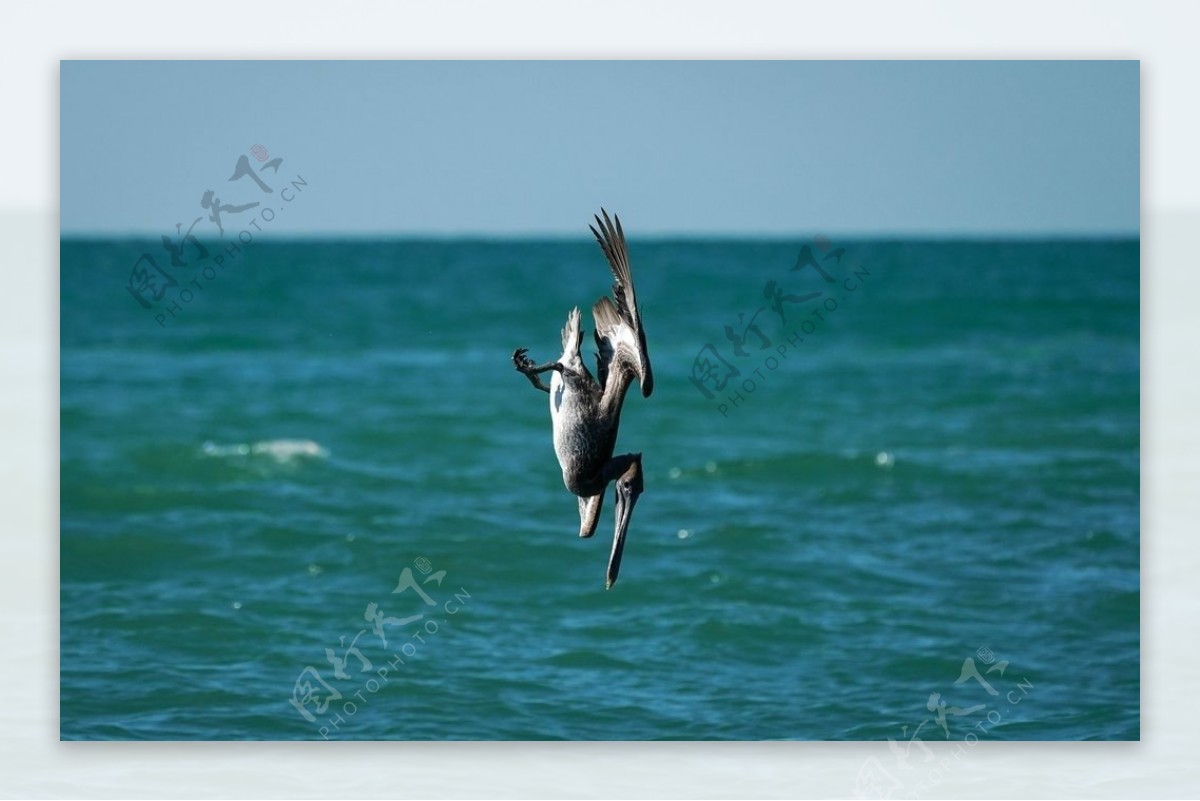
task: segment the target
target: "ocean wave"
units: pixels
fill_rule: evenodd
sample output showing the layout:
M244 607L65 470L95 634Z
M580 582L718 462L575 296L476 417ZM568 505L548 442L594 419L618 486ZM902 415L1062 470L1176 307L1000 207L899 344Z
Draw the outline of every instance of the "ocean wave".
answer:
M259 441L249 444L243 443L228 445L222 445L209 441L204 442L200 449L204 457L227 458L266 457L281 463L310 458L324 459L328 457L328 451L313 440L278 439Z

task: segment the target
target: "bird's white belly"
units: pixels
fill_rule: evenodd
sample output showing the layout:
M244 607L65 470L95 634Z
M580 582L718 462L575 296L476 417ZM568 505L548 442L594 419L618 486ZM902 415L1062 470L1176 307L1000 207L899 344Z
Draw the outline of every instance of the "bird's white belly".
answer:
M555 371L550 384L550 407L554 447L560 466L564 471L564 482L568 479L567 472L578 467L581 457L585 457L593 448L589 435L590 431L588 426L582 424L580 404L583 400L579 395L578 389L574 389Z
M557 450L562 438L561 433L563 429L564 408L570 399L568 397L570 390L558 371L553 371L551 376L549 400L554 442Z

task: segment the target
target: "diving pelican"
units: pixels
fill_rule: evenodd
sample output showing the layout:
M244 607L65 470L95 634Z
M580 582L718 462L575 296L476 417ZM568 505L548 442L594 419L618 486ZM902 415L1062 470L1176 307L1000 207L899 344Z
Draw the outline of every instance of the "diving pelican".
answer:
M579 355L583 334L578 306L570 312L562 334L563 353L558 360L536 366L523 347L513 353L514 366L538 389L549 393L554 445L566 488L578 497L581 538L591 537L595 532L608 482L616 482L616 504L614 537L606 575L606 590L616 581L633 508L643 489L641 452L613 456L624 398L633 379L637 377L643 397L649 397L653 388L653 378L629 264L626 242L618 216L612 222L602 208L603 219L595 217L598 228L589 225L611 268L614 277L613 298L601 297L593 306L598 377L593 377ZM539 375L552 370L550 386L543 384Z

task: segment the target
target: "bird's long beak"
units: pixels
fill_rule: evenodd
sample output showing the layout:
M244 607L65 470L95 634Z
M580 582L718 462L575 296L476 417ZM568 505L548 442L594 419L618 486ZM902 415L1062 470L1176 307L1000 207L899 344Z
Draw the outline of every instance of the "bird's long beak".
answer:
M620 567L625 540L635 504L643 489L643 485L640 458L637 458L616 482L616 499L614 539L606 576L606 589L610 589L617 580Z

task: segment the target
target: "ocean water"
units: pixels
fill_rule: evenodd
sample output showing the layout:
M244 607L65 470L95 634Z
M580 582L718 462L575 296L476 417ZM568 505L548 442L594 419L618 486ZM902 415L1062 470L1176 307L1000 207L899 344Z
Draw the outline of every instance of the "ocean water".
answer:
M511 368L513 349L553 359L566 313L607 293L611 280L598 248L583 236L561 241L255 241L217 265L218 248L184 254L177 268L156 241L64 239L61 250L61 736L65 739L847 739L911 741L1139 738L1139 243L1135 241L631 241L632 260L657 382L651 399L629 392L617 452L642 451L647 483L634 515L619 583L603 589L613 522L611 490L595 538L579 540L576 500L564 490L551 444L547 399ZM150 270L145 309L128 289L134 265ZM148 252L177 285L138 259Z

